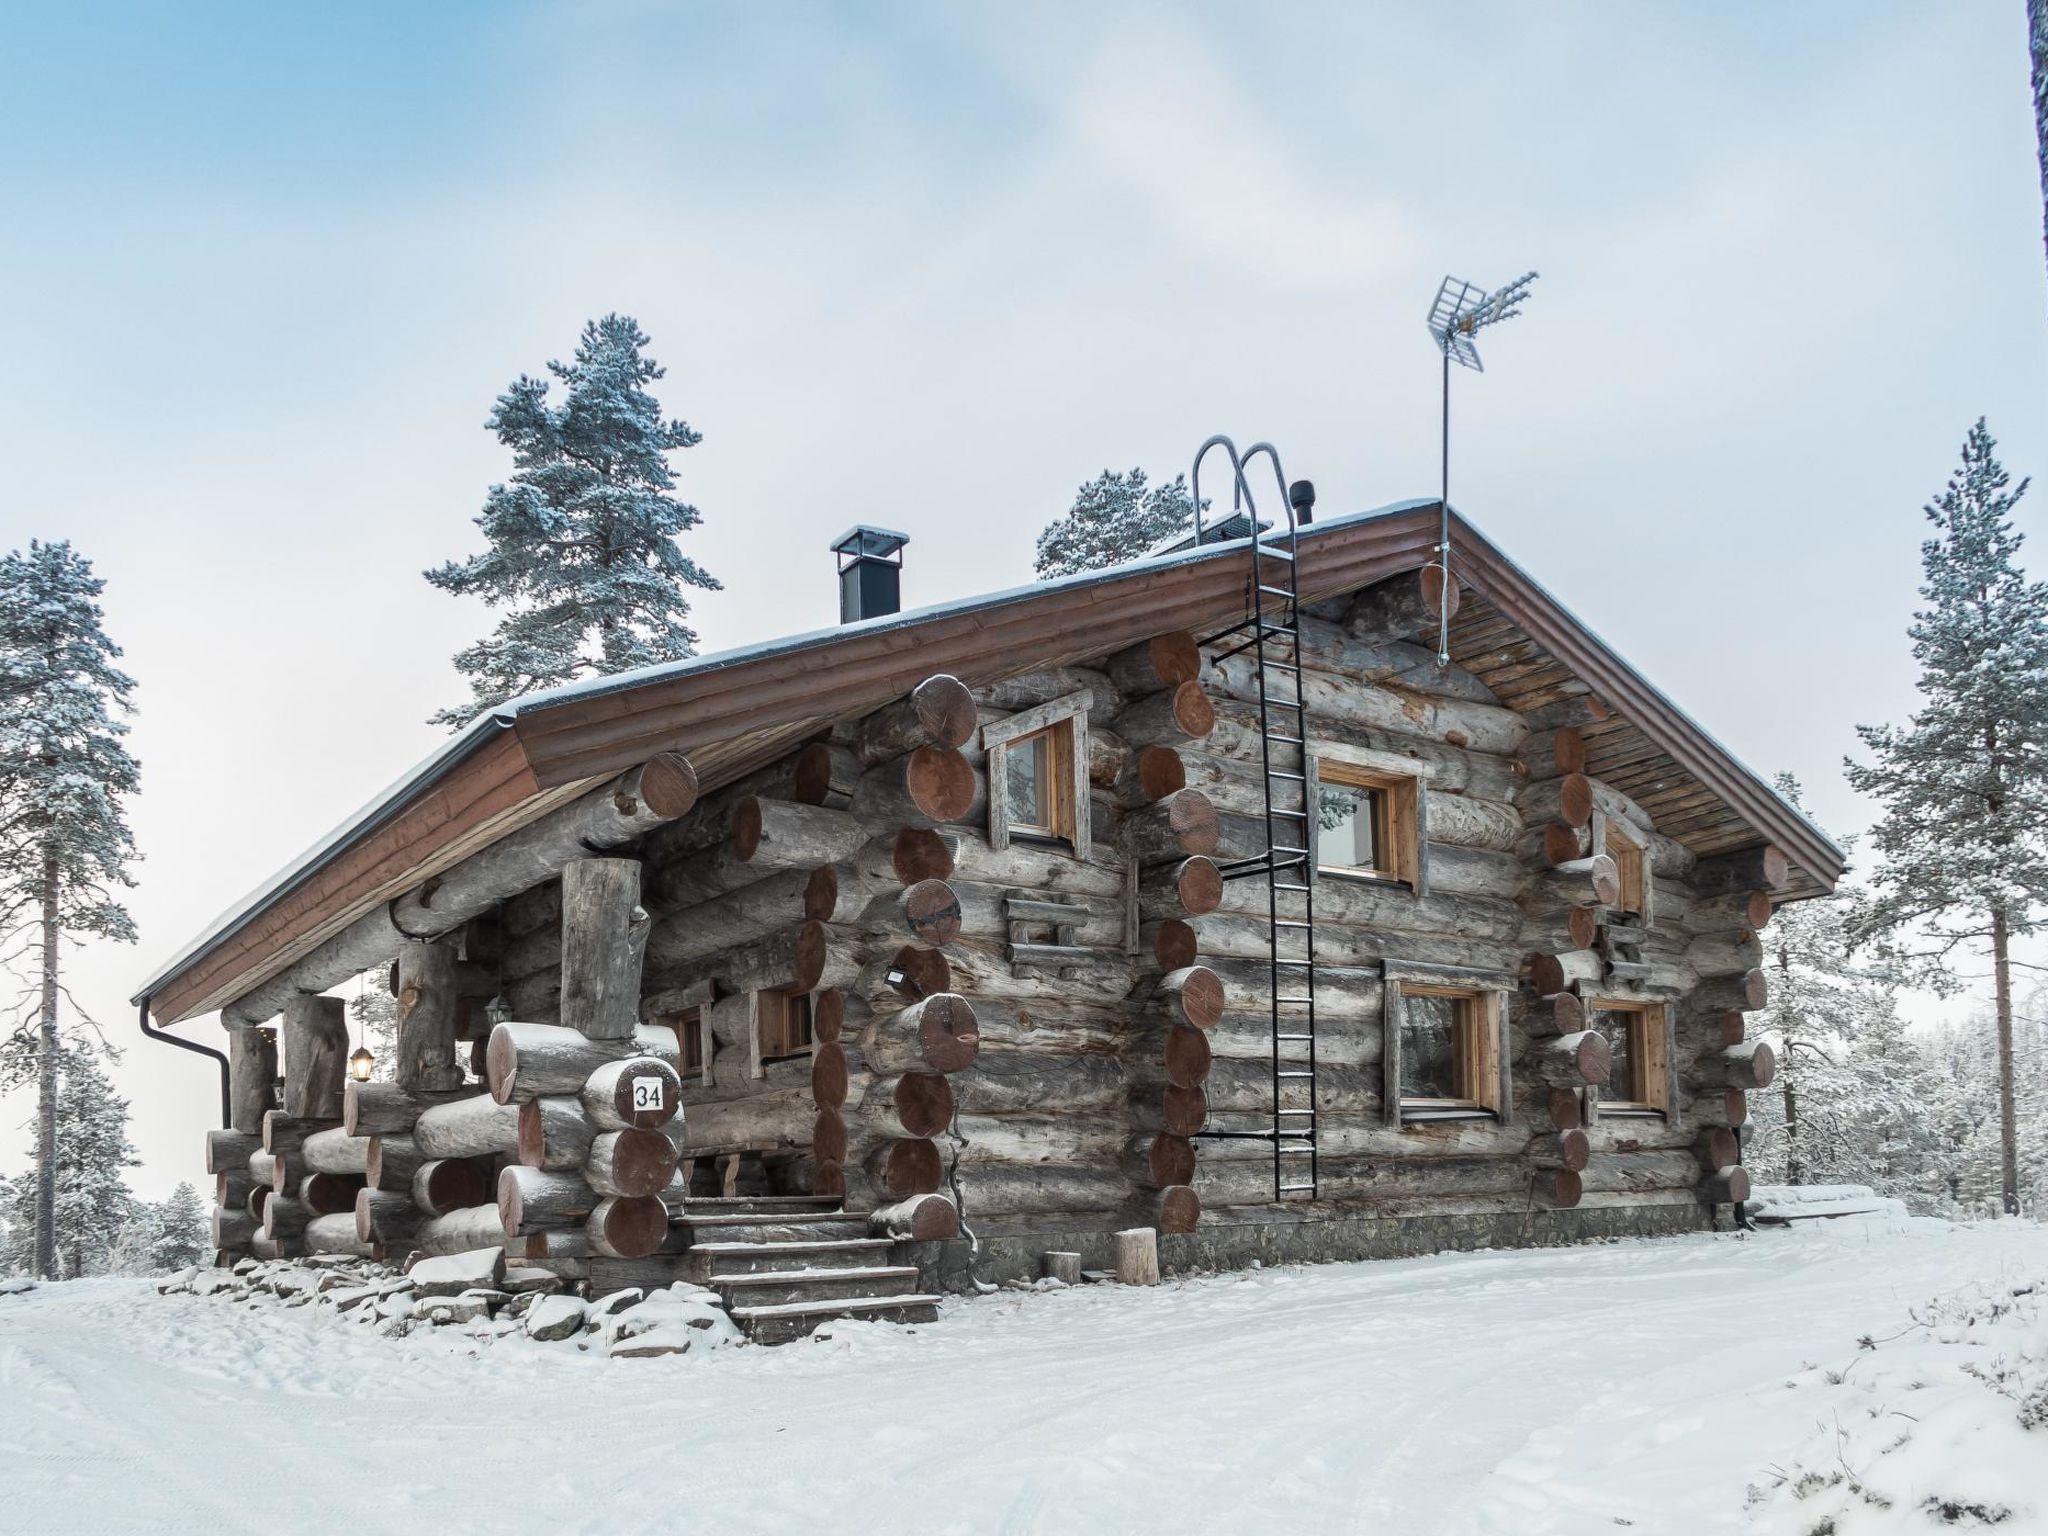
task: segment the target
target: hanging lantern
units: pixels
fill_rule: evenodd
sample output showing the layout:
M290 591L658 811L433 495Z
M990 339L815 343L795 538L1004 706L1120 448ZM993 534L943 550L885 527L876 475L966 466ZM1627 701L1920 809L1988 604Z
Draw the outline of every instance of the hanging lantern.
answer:
M357 1082L367 1082L371 1079L375 1064L374 1054L365 1045L361 1045L349 1056L348 1067L351 1078Z
M486 1005L485 1014L488 1021L493 1027L512 1019L512 1008L501 993L492 997Z

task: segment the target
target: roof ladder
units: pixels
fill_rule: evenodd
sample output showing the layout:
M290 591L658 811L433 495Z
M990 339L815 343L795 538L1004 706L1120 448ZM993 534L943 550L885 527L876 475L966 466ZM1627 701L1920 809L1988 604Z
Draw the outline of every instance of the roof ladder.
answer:
M1227 437L1206 442L1196 459L1192 490L1196 511L1196 543L1202 543L1199 473L1202 456L1217 443L1227 449L1234 473L1234 512L1241 510L1251 525L1248 618L1203 641L1237 640L1213 659L1250 654L1257 693L1265 848L1221 864L1224 879L1264 879L1268 893L1269 984L1271 1033L1271 1121L1266 1131L1206 1132L1211 1137L1253 1137L1271 1142L1275 1201L1316 1200L1319 1182L1313 839L1300 626L1297 490L1306 513L1314 492L1303 482L1290 491L1271 445L1257 443L1240 459ZM1286 525L1261 529L1243 467L1262 452L1271 460L1286 510Z

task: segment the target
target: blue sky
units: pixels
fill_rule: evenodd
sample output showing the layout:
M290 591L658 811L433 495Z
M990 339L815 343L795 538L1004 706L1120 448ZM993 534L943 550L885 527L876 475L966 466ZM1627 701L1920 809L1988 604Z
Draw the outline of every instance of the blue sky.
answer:
M79 995L123 1031L128 984L434 744L425 716L460 693L445 660L488 620L419 580L420 569L475 547L471 517L506 461L480 424L500 388L571 349L582 320L613 308L637 315L669 370L662 398L706 434L676 470L705 519L690 552L727 584L696 607L708 649L831 622L830 537L859 519L909 531L906 599L920 604L1023 580L1035 531L1105 465L1175 473L1210 431L1273 439L1334 511L1434 492L1435 361L1420 320L1445 270L1488 283L1540 269L1527 316L1491 339L1484 378L1460 378L1453 497L1475 521L1759 770L1800 772L1823 819L1854 832L1870 814L1838 782L1855 723L1903 715L1921 503L1942 485L1969 421L1986 412L2016 474L2048 467L2048 309L2021 14L2016 0L1952 5L699 6L642 4L285 6L17 4L0 13L0 282L9 298L0 384L0 546L71 536L109 578L108 619L140 682L142 945L77 957ZM124 1066L156 1189L188 1167L209 1093L203 1070L139 1045Z

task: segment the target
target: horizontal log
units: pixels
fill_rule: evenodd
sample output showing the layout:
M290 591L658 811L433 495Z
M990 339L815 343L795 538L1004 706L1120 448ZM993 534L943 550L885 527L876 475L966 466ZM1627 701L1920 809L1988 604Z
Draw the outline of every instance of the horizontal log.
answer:
M1125 1076L1134 1084L1166 1084L1186 1088L1202 1087L1210 1075L1214 1056L1206 1032L1185 1024L1167 1022L1151 1029L1138 1031L1131 1039L1124 1060Z
M421 1223L427 1219L427 1214L419 1209L408 1192L365 1188L357 1193L354 1211L354 1227L359 1242L393 1248L410 1242Z
M650 973L661 988L681 988L707 981L715 982L727 993L779 990L812 991L821 983L827 958L828 932L822 924L807 920L750 942L729 947L713 955L678 965L650 965Z
M1602 956L1595 950L1582 950L1555 954L1539 954L1531 957L1528 966L1529 988L1540 996L1563 994L1570 988L1597 986L1606 976L1606 967Z
M593 1210L583 1226L593 1253L609 1258L628 1259L649 1257L660 1250L669 1233L669 1211L661 1199L652 1197L636 1198L608 1195Z
M1595 806L1593 781L1583 773L1569 773L1555 779L1529 782L1517 800L1525 825L1538 826L1553 820L1575 828L1588 827Z
M315 1217L353 1211L355 1194L366 1185L365 1175L317 1172L300 1179L294 1192L297 1202Z
M490 1154L511 1155L518 1147L518 1112L515 1106L498 1104L488 1095L480 1094L428 1107L412 1125L414 1144L423 1155L432 1158L469 1157Z
M862 775L850 808L871 829L956 823L970 821L977 806L985 804L984 781L968 758L958 751L922 746L902 758L875 766Z
M1141 1188L1156 1189L1189 1184L1193 1178L1197 1158L1195 1144L1189 1138L1164 1134L1131 1136L1124 1150L1120 1164L1126 1177Z
M950 1078L935 1073L912 1073L878 1076L869 1083L858 1109L863 1120L882 1134L905 1137L933 1137L945 1130L952 1120L956 1096Z
M510 1164L498 1172L495 1191L495 1207L506 1239L519 1238L538 1231L581 1227L604 1197L574 1172L552 1172Z
M1702 1166L1710 1172L1719 1172L1736 1165L1741 1158L1738 1138L1734 1130L1726 1127L1709 1127L1701 1130L1694 1144L1695 1154Z
M1547 730L1532 730L1517 759L1530 780L1545 780L1585 771L1587 766L1587 750L1583 733L1575 726L1566 725Z
M250 1154L261 1151L263 1146L260 1130L252 1133L224 1129L207 1131L205 1171L217 1174L224 1172L247 1170Z
M259 1229L257 1220L251 1217L246 1210L232 1209L216 1206L211 1213L210 1237L215 1248L246 1249Z
M358 1082L351 1080L345 1087L341 1127L347 1135L366 1137L380 1135L410 1134L420 1116L432 1107L453 1103L474 1096L474 1090L459 1090L446 1093L415 1092L387 1082Z
M291 1240L299 1237L315 1213L295 1199L274 1194L264 1204L261 1231L266 1238Z
M430 1256L443 1256L503 1246L506 1236L496 1206L493 1202L422 1220L409 1239L413 1245Z
M726 838L678 862L656 865L649 875L649 900L664 914L691 909L757 884L778 873L813 869L853 857L872 836L865 823L845 810L778 799L751 796L734 806ZM658 934L653 942L658 952L665 940Z
M366 1181L370 1188L397 1190L409 1188L415 1172L427 1160L409 1134L369 1136L365 1171Z
M336 1127L310 1135L301 1146L298 1156L307 1169L316 1172L339 1174L366 1173L369 1160L369 1138L350 1135L344 1128Z
M1534 1203L1543 1207L1557 1209L1577 1208L1583 1198L1584 1178L1580 1171L1564 1166L1536 1169L1531 1177L1531 1196Z
M1763 1009L1769 1001L1769 983L1767 975L1762 969L1754 969L1740 974L1715 977L1703 980L1688 999L1689 1005L1702 1012L1751 1012Z
M347 1212L323 1214L308 1222L301 1233L301 1245L304 1251L311 1254L347 1255L382 1262L385 1256L381 1244L361 1239L357 1232L353 1209Z
M1569 1169L1575 1173L1587 1167L1591 1153L1590 1139L1581 1128L1565 1128L1550 1136L1536 1138L1529 1147L1531 1160L1537 1167Z
M631 1129L652 1130L667 1124L681 1110L681 1078L673 1066L657 1056L640 1055L605 1063L594 1069L582 1086L578 1096L585 1111L599 1128L610 1132Z
M1733 891L1775 891L1784 889L1790 878L1790 864L1783 852L1772 845L1762 844L1750 848L1699 860L1687 879L1696 896L1707 896Z
M1768 1042L1757 1040L1738 1043L1701 1057L1695 1064L1689 1077L1693 1084L1702 1089L1725 1088L1753 1091L1768 1087L1776 1078L1775 1054Z
M1004 1165L963 1166L957 1173L964 1219L971 1225L986 1217L1041 1213L1103 1212L1117 1210L1135 1197L1135 1188L1116 1168L1040 1164L1027 1167Z
M697 1149L763 1145L803 1145L819 1115L807 1087L753 1094L743 1099L693 1103L686 1107L683 1123L683 1154L687 1156Z
M1749 929L1696 937L1684 950L1683 964L1701 977L1741 976L1760 967L1763 959L1762 944L1757 934Z
M1687 931L1701 934L1740 930L1761 933L1767 926L1775 910L1768 890L1756 889L1731 891L1690 901L1670 914L1673 921L1681 923ZM1666 916L1667 886L1677 882L1659 882L1657 886L1657 910L1660 921Z
M631 1129L607 1131L594 1138L582 1172L585 1179L602 1194L635 1197L658 1194L674 1179L678 1161L674 1127L669 1131Z
M680 1060L680 1047L673 1029L642 1024L629 1039L598 1041L559 1025L505 1021L493 1027L486 1052L486 1074L492 1099L503 1105L545 1095L580 1094L594 1072L608 1064L625 1059L652 1057L673 1069Z
M1142 1221L1164 1235L1192 1233L1199 1224L1202 1207L1200 1197L1190 1185L1175 1185L1141 1193L1131 1208L1133 1218Z
M1750 1177L1746 1169L1737 1166L1709 1175L1701 1181L1699 1188L1702 1200L1710 1204L1737 1203L1749 1200L1752 1192Z
M531 1099L506 1109L515 1116L514 1155L523 1166L552 1170L583 1166L600 1129L577 1098L564 1095Z
M880 1142L867 1154L864 1170L870 1187L882 1203L892 1203L920 1194L938 1192L944 1175L943 1159L936 1142L928 1138L896 1138Z
M666 753L501 839L391 903L381 904L276 976L229 1002L222 1012L224 1024L258 1024L280 1012L295 995L321 993L362 973L388 965L406 942L447 934L507 899L557 875L566 864L598 850L620 847L687 813L696 803L695 773L680 755Z
M647 948L652 963L659 968L698 961L727 947L808 918L829 920L836 915L839 882L829 866L783 869L699 904L664 911L655 923Z
M984 1048L971 1067L943 1080L951 1085L950 1097L962 1111L981 1113L1077 1112L1110 1107L1120 1099L1127 1088L1124 1073L1117 1061L1098 1055L1059 1055L1030 1051ZM937 1134L934 1130L910 1134Z
M1169 631L1111 655L1102 670L1128 700L1176 688L1199 678L1202 654L1192 634L1184 630Z
M336 1124L334 1119L295 1117L273 1109L265 1114L262 1133L262 1149L274 1155L298 1153L307 1138Z
M980 1027L972 1004L955 993L939 993L894 1011L876 1011L859 1042L869 1067L880 1072L960 1072L973 1065L981 1049Z
M1531 1075L1551 1087L1576 1087L1582 1084L1604 1085L1608 1080L1611 1069L1611 1049L1605 1037L1595 1030L1585 1030L1576 1034L1559 1036L1539 1042L1526 1053L1524 1062Z
M1748 1117L1747 1093L1739 1088L1710 1088L1696 1091L1688 1101L1687 1114L1695 1123L1734 1130L1746 1124Z
M859 751L864 763L872 764L899 757L921 747L956 749L967 746L976 734L980 712L972 692L960 680L948 674L936 674L919 683L908 696L866 716L859 727Z
M1209 694L1200 682L1191 679L1162 692L1133 701L1113 717L1112 729L1134 747L1153 745L1177 747L1208 737L1216 722L1216 708Z
M424 1162L416 1170L408 1186L410 1199L426 1215L433 1216L485 1202L493 1198L494 1182L491 1158L442 1158Z
M1178 865L1192 855L1213 854L1218 844L1218 822L1214 804L1198 790L1185 789L1132 811L1123 821L1121 834L1125 850L1144 864L1170 862Z
M1203 1130L1208 1120L1208 1100L1205 1088L1183 1088L1170 1085L1138 1087L1132 1090L1128 1101L1130 1122L1135 1130L1191 1137Z
M881 1207L869 1214L871 1230L911 1241L947 1241L960 1235L960 1214L951 1199L936 1193L918 1193L897 1203Z
M1618 867L1612 859L1603 854L1553 866L1538 877L1538 883L1550 902L1561 905L1591 905L1614 906L1621 898L1621 883Z
M1445 583L1441 566L1430 566L1418 571L1405 572L1357 592L1346 610L1343 622L1345 630L1355 638L1369 641L1412 638L1419 635L1435 635L1447 615L1444 610L1448 600L1448 617L1455 618L1462 597L1457 582Z

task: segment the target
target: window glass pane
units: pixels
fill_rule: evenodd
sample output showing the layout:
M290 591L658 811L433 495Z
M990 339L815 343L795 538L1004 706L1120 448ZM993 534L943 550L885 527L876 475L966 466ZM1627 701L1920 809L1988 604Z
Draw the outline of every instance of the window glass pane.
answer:
M1594 1014L1594 1026L1608 1041L1611 1054L1611 1068L1608 1082L1600 1091L1601 1099L1609 1102L1634 1101L1637 1097L1636 1080L1632 1053L1634 1012L1598 1008Z
M1007 808L1009 821L1014 826L1048 827L1049 823L1044 799L1050 772L1050 733L1040 733L1010 744L1006 754Z
M1462 1099L1458 1070L1459 1040L1470 1003L1467 998L1419 993L1402 996L1400 1090L1403 1098L1432 1099Z
M1383 870L1379 848L1380 791L1352 786L1324 784L1320 787L1318 829L1318 863L1330 867L1366 870Z

